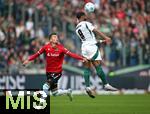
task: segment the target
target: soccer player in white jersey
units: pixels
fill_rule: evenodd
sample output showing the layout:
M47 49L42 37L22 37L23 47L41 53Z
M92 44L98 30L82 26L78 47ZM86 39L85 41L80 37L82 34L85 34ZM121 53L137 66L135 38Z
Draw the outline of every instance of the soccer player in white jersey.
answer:
M111 43L111 39L101 32L94 27L93 24L87 21L87 18L84 12L78 12L76 16L77 18L78 23L76 27L76 33L79 37L81 39L82 43L81 49L82 55L88 59L88 61L84 62L85 69L84 70L84 76L86 88L86 91L91 98L95 98L95 97L91 88L90 87L89 77L90 75L90 70L91 64L95 67L97 74L101 79L103 83L104 87L105 90L114 91L118 90L117 89L108 84L107 80L106 79L105 73L104 73L102 68L101 67L102 60L100 52L97 45L96 46L97 42L95 35L96 34L102 38L104 39L99 41L104 41L108 44Z

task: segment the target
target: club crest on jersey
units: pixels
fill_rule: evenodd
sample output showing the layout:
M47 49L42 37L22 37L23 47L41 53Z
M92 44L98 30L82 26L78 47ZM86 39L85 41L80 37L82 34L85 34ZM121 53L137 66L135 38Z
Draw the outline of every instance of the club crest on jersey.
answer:
M55 48L55 51L58 51L58 48Z

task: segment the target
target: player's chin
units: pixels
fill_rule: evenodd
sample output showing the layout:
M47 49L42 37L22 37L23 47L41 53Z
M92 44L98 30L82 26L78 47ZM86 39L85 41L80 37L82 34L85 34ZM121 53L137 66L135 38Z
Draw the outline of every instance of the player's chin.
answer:
M55 44L57 44L55 45L59 44L57 41L52 43Z
M60 43L59 42L55 42L56 45Z

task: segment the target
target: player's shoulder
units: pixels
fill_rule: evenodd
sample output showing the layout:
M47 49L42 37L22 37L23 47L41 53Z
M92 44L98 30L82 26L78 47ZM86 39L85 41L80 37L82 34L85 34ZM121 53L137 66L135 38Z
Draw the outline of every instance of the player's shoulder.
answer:
M78 23L76 27L77 29L79 26L86 25L92 25L92 23L88 21L82 21Z
M68 50L63 46L65 45L62 44L58 44L57 46L59 50L63 52Z
M56 45L58 46L56 47L63 48L64 48L64 45L60 43Z
M49 41L48 43L47 41L43 46L43 48L48 48L50 45Z
M88 25L93 25L91 22L87 21L84 22Z
M76 26L76 30L84 25L85 23L86 22L83 21L79 22Z
M88 21L83 21L79 22L77 26L80 25L84 24Z
M83 24L93 24L89 21L82 21Z
M46 46L50 45L50 42L46 42L44 46L46 47Z

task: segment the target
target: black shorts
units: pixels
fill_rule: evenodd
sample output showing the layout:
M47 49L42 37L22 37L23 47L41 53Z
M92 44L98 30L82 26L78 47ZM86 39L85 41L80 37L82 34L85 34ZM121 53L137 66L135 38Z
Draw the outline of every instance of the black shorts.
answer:
M58 82L58 81L62 75L62 73L61 72L57 73L48 72L46 73L47 79L47 81L50 86L50 90L54 90L57 89L57 85L59 84L57 84Z

